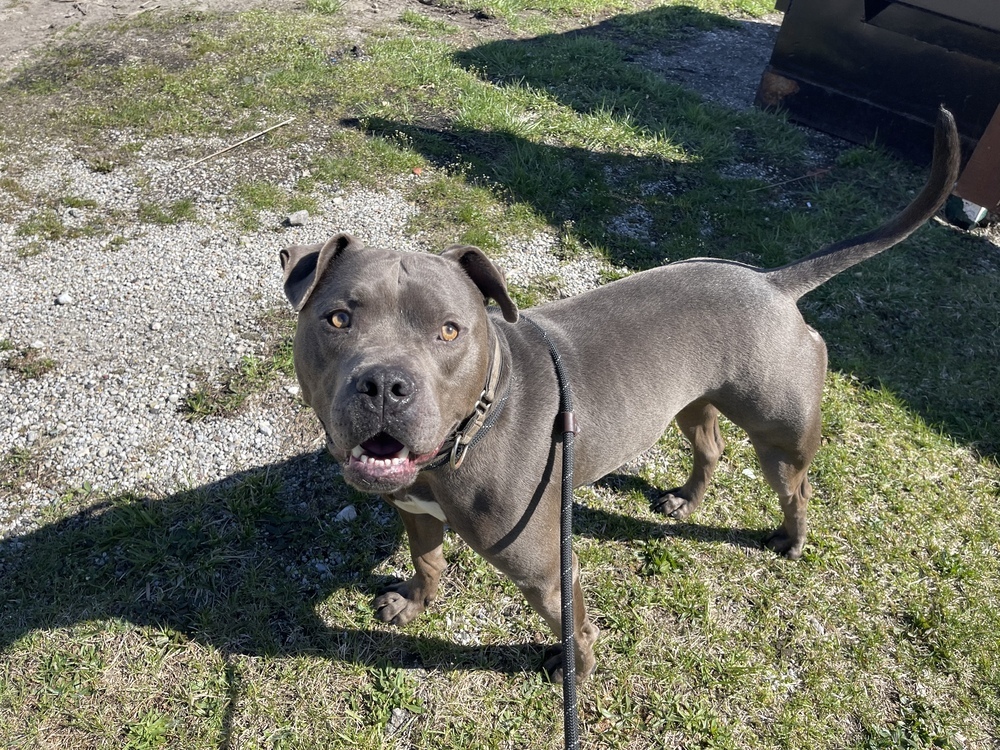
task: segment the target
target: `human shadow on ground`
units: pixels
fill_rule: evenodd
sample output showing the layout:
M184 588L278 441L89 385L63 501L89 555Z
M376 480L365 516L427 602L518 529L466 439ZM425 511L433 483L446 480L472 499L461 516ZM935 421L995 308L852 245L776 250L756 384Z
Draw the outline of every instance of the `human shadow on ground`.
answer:
M354 498L358 516L352 523L336 522L335 514L353 498L330 461L321 454L310 453L160 499L134 495L117 495L57 522L6 541L0 551L0 650L33 630L70 626L86 620L119 619L170 630L229 654L270 655L309 653L368 664L386 660L406 666L443 651L462 666L517 670L526 658L527 646L468 649L444 640L437 644L379 625L366 613L372 627L329 627L317 613L317 605L340 587L354 587L373 595L389 581L371 571L400 545L401 531L394 512L377 499Z
M449 639L449 633L417 636L376 622L367 606L349 614L346 625L329 625L316 610L338 589L353 587L372 597L392 580L372 571L402 543L402 528L393 510L376 497L360 496L347 489L333 464L322 454L310 453L158 499L135 495L117 495L51 524L5 541L0 549L0 652L30 632L72 626L86 621L115 619L166 630L215 648L225 655L267 655L310 654L356 664L484 669L515 673L539 668L545 648L536 644L466 646ZM580 533L597 538L622 539L627 534L680 536L731 541L733 530L708 530L693 524L662 525L585 509L579 516ZM351 502L359 514L353 522L337 522L336 513Z

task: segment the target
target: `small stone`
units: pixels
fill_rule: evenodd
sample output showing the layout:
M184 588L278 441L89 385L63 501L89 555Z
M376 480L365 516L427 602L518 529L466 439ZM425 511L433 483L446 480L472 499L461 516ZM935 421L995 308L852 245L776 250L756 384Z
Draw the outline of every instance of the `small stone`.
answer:
M285 389L287 393L294 397L299 395L300 391L300 387L297 385L288 385Z
M162 329L162 324L159 322L154 322L150 324L150 330L154 331L158 331Z
M286 219L287 226L302 226L309 220L309 212L305 210L301 210L290 214Z
M746 468L741 472L743 476L745 476L750 479L756 479L756 475L754 471L750 468Z
M271 436L273 433L273 428L266 422L260 422L257 427L258 432L266 436Z
M36 431L29 431L26 435L26 441L28 444L32 444L36 442L39 437L39 433Z
M40 340L35 340L29 344L29 347L36 350L43 349L45 346L44 342Z
M398 733L402 731L410 718L410 715L404 708L396 707L392 711L385 728L385 735L390 736Z
M74 298L70 294L63 292L57 296L56 301L55 299L57 305L69 305L74 302Z
M335 520L340 523L351 522L357 518L357 511L353 505L348 505L336 515Z

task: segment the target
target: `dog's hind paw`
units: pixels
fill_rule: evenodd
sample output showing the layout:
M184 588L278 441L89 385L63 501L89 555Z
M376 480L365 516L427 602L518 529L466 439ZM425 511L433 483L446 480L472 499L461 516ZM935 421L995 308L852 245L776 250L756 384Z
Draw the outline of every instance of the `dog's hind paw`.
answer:
M678 520L685 520L694 512L700 503L692 498L685 497L681 488L675 488L668 491L655 501L651 503L651 510Z

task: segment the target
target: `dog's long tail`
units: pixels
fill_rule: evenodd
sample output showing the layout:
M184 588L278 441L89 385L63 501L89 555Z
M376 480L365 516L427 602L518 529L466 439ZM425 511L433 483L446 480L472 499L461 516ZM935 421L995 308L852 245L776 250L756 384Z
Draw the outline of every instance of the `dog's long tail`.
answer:
M899 243L930 219L947 199L957 179L960 160L960 146L954 119L950 112L942 107L939 112L935 128L935 143L930 177L919 195L896 216L875 230L829 245L802 259L785 266L766 272L766 276L779 289L797 299L843 271Z

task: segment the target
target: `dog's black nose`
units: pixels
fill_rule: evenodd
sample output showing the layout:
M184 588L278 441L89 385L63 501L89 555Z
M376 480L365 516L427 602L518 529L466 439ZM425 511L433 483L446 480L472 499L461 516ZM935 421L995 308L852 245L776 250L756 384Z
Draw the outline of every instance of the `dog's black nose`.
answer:
M406 405L412 398L416 391L416 385L412 377L405 371L400 368L384 367L377 367L369 370L359 376L356 382L356 390L370 399L373 405L394 408Z

